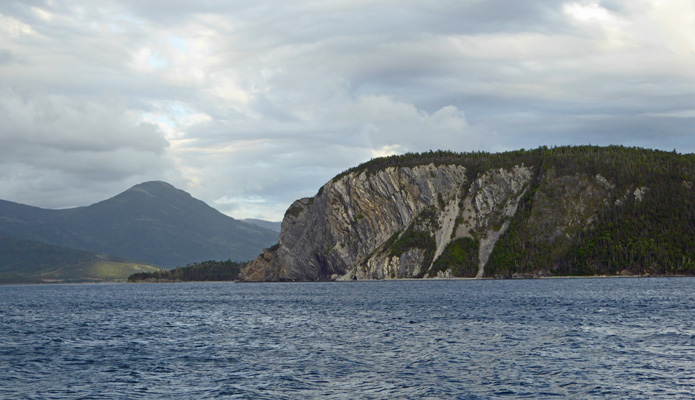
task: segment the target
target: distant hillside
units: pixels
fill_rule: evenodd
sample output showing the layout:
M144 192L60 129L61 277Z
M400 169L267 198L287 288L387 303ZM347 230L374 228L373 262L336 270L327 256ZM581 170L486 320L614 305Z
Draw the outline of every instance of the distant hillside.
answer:
M46 243L98 253L104 253L169 268L209 259L244 261L254 258L265 248L277 242L278 236L277 232L236 220L221 213L187 193L164 182L147 182L135 186L112 198L89 206L63 210L48 210L0 200L0 235Z
M279 233L281 230L281 222L276 222L268 221L257 219L243 219L242 221L247 223L265 228Z
M4 237L0 237L0 284L15 283L46 283L69 282L94 282L125 281L130 275L140 272L154 272L160 270L149 265L136 263L122 259L38 242Z
M149 282L180 282L203 281L235 281L245 263L239 263L228 260L226 261L207 261L199 263L190 264L184 267L180 267L170 270L160 270L153 272L141 272L135 273L128 277L128 283Z

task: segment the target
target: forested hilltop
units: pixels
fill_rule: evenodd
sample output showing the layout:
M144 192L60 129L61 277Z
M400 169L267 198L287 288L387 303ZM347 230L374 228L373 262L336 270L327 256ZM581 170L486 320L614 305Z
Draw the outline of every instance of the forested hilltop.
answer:
M233 281L237 279L241 268L246 264L228 260L226 261L208 261L190 264L184 267L178 267L171 270L160 270L152 272L143 272L130 275L128 279L128 283L147 282L181 282L204 281Z
M539 177L520 203L519 211L506 234L502 236L491 256L487 272L489 276L500 275L507 276L516 272L528 273L546 265L552 275L611 275L622 273L643 275L648 274L667 275L682 274L695 275L695 261L691 258L695 253L695 155L620 147L599 148L591 147L564 148L540 149L538 163ZM553 176L596 177L608 194L595 209L587 224L568 231L566 240L543 236L543 221L531 218L536 207L536 213L542 215L544 205L550 213L554 209L551 197L547 206L536 193L541 190L552 196L555 191L569 189L553 185ZM586 203L577 205L592 209L592 198L588 197ZM564 179L563 184L571 183L571 179Z
M286 212L279 246L269 249L242 271L242 278L250 280L374 279L435 276L499 277L553 275L695 275L695 155L636 148L581 146L522 150L503 153L457 153L441 151L379 158L345 171L326 184L315 197L296 201Z

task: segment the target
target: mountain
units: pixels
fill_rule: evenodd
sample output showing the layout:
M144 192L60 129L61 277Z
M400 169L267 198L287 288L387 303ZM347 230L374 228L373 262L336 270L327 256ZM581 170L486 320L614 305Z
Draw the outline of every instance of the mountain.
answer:
M433 152L376 159L344 172L325 184L314 197L301 199L292 204L285 214L278 244L268 249L242 270L241 278L250 281L338 280L437 277L524 277L558 275L660 275L695 274L695 156L635 148L582 146L523 150L498 154Z
M158 268L113 257L32 241L4 237L0 237L0 283L36 283L125 281L131 274L160 271Z
M90 252L103 253L168 268L205 260L226 260L245 261L253 258L265 247L276 242L278 234L270 230L236 220L221 213L199 200L165 182L147 182L135 186L112 198L89 206L63 210L48 210L0 200L0 235L13 238L31 240Z
M265 221L266 220L254 219L243 219L242 221L247 223L265 228L279 233L281 230L281 222Z

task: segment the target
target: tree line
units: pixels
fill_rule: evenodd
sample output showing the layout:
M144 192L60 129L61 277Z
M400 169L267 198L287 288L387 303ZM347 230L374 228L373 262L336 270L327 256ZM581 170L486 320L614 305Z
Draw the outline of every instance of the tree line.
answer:
M179 282L202 281L233 281L237 279L241 270L247 263L241 263L229 260L225 261L212 261L189 264L184 267L178 267L171 270L161 270L153 272L144 272L132 274L128 279L128 283L143 282Z

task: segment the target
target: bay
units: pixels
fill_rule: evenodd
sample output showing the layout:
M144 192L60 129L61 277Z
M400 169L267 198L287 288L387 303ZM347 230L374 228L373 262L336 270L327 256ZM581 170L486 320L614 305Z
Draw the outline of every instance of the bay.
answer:
M334 283L273 283L251 284L225 283L52 285L0 286L0 399L284 399L311 398L346 399L381 399L614 398L619 399L692 398L695 386L695 278L589 279L398 281Z

